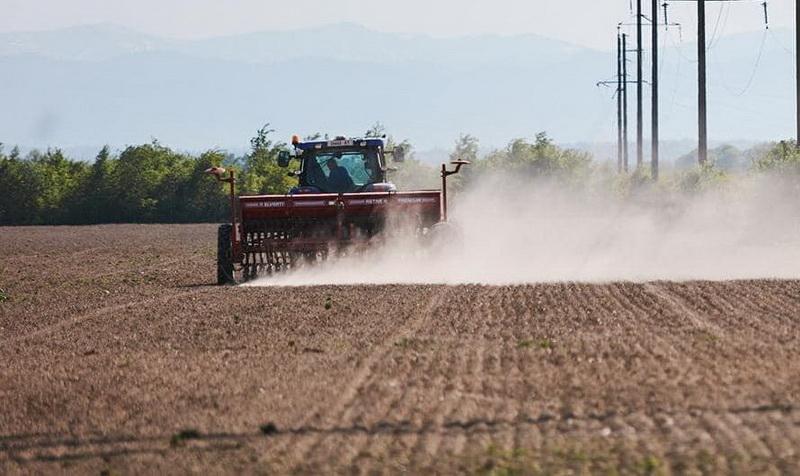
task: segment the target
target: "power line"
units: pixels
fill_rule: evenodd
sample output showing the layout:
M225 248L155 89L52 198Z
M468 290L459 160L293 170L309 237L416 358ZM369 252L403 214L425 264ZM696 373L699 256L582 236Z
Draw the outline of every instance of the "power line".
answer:
M676 80L673 85L670 104L669 110L668 117L671 117L674 112L674 107L676 103L677 99L678 91L680 87L678 79L681 77L681 72L682 62L685 58L681 51L679 47L675 47L673 51L676 51L677 55L676 68L675 76ZM674 43L671 36L669 36L670 42ZM665 51L667 50L665 47Z
M741 97L749 91L753 84L759 68L765 48L766 41L769 30L765 30L762 35L761 41L751 73L750 73L743 89L737 92L730 87L725 79L724 70L718 66L722 80L721 83L724 88L735 97Z
M706 40L706 2L751 2L760 0L670 0L673 2L695 2L697 5L697 15L698 29L697 34L698 42L697 46L698 66L698 162L703 166L706 162L708 157L707 110L707 71L706 58L708 50ZM800 85L798 89L798 137L800 137ZM767 1L761 3L764 7L764 19L768 29L768 18Z
M772 40L775 44L777 46L782 50L789 55L793 57L795 56L795 51L788 47L774 34L773 30L768 30L768 35Z
M708 50L713 49L718 43L722 35L722 33L719 29L723 13L731 11L729 7L726 10L727 4L723 3L720 8L714 28L711 39L708 46ZM722 31L724 31L724 26L727 25L727 14ZM717 35L719 32L719 36Z

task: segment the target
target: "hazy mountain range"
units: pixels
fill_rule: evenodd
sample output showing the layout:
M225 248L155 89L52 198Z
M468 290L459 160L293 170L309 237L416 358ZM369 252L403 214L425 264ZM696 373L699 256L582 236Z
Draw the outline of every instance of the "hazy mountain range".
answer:
M53 31L0 34L0 142L33 146L93 147L106 143L119 147L156 138L178 149L198 150L214 147L241 151L258 126L269 121L284 141L292 133L360 134L375 121L382 121L394 135L409 139L421 149L447 149L461 131L478 136L485 147L502 146L510 139L546 130L561 143L596 144L615 140L615 103L612 88L596 87L597 81L613 78L615 55L533 35L447 38L376 32L350 23L286 32L265 32L198 40L178 40L153 37L111 25L86 26ZM794 129L794 73L791 31L769 31L717 38L710 52L710 131L712 139L753 141L789 137ZM665 140L691 139L695 133L695 46L685 38L683 43L665 41L662 57L662 127ZM630 89L631 115L635 95Z

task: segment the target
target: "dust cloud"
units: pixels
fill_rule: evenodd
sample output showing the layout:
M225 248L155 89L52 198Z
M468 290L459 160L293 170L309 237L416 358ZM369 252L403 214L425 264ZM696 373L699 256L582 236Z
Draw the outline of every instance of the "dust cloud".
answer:
M550 182L521 182L496 176L473 189L452 197L451 223L459 236L443 235L441 240L423 248L417 239L397 238L365 254L341 257L283 274L258 280L251 285L269 286L274 285L472 283L493 285L567 281L588 282L715 279L800 278L800 204L797 187L780 180L755 177L737 179L721 189L699 194L679 194L665 189L644 191L626 195L610 192L608 186L578 189Z

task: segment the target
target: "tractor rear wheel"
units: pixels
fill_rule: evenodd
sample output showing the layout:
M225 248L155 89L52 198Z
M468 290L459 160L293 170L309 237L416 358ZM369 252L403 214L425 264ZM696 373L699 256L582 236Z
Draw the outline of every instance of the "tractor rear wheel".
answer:
M218 229L217 275L217 283L220 285L235 284L232 244L231 242L232 224L221 224Z

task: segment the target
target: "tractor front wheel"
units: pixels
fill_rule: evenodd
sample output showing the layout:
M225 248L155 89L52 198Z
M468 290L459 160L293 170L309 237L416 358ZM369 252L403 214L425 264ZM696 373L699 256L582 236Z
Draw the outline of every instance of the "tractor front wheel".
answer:
M231 241L232 229L232 224L224 224L219 226L218 231L217 274L217 283L220 285L235 284L232 243Z

